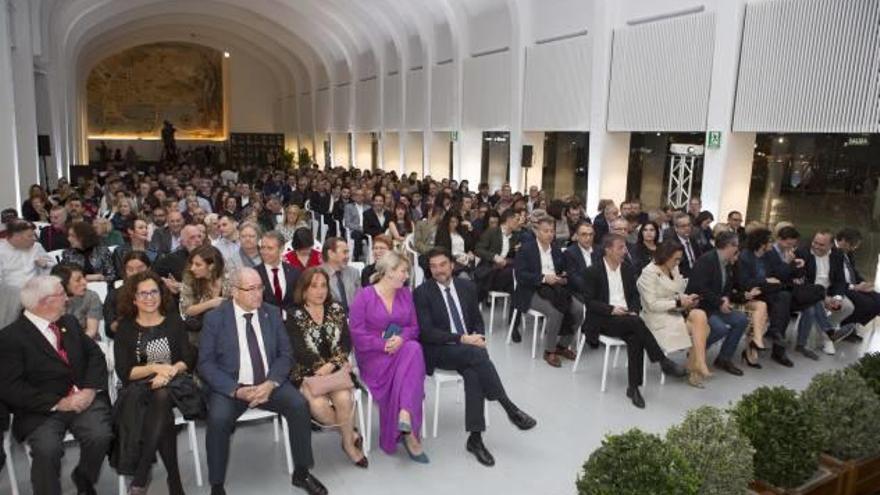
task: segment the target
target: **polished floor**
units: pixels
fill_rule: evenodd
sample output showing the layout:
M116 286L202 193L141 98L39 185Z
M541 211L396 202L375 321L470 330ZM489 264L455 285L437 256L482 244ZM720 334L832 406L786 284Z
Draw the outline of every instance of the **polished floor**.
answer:
M702 391L689 387L686 383L671 379L661 386L658 366L649 367L647 385L642 389L648 406L643 411L632 407L624 394L626 379L624 352L617 369L609 369L607 393L600 392L603 349L587 350L576 374L568 361L561 370L548 367L541 359L530 359L530 332L521 344L505 345L501 322L495 321L497 331L490 338L490 352L512 400L538 420L537 428L521 433L510 424L499 405L490 406L491 424L483 439L498 461L494 468L481 467L464 449L463 404L457 402L457 390L452 385L441 392L439 435L424 442L432 463L423 466L409 461L402 450L392 457L374 449L370 456L370 470L363 471L349 464L339 445L339 436L334 432L317 433L312 437L317 466L314 472L334 495L378 493L385 495L433 494L456 495L499 493L509 494L568 495L575 493L574 482L581 465L606 434L620 432L635 426L651 432L661 432L681 419L687 410L705 404L726 407L744 393L762 385L783 385L797 389L804 388L815 373L848 365L866 350L880 350L880 336L860 345L841 343L836 356L824 356L816 363L794 354L795 367L789 370L764 359L764 370L747 370L743 378L717 373ZM229 494L256 494L265 495L303 493L289 485L282 443L274 443L271 422L243 424L234 435L227 488ZM197 487L185 433L179 437L180 463L187 493L209 493L208 486ZM22 495L31 493L27 465L21 446L15 445L15 461ZM115 473L105 465L98 489L99 494L116 494L117 488ZM69 446L64 462L64 493L74 492L68 476L77 459L76 445ZM161 463L155 469L150 494L167 494ZM6 471L0 473L0 494L10 494ZM433 389L428 389L426 421L432 420ZM207 477L204 455L204 430L199 428L203 471ZM377 413L372 422L378 424Z

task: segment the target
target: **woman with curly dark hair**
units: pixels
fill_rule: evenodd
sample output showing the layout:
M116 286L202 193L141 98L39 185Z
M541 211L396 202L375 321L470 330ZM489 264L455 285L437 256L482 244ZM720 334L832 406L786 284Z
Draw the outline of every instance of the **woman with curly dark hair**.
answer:
M115 370L124 387L120 394L120 402L127 400L139 400L141 395L125 393L128 387L149 387L149 398L141 426L141 444L140 455L134 471L129 494L141 495L147 493L150 472L156 453L161 457L167 472L168 492L173 495L184 494L177 459L176 430L174 425L173 402L167 386L174 376L194 368L194 355L188 342L185 328L179 319L167 317L165 301L170 298L160 277L151 270L130 276L119 293L118 308L121 318L116 335L114 348ZM119 416L123 421L130 420L131 416ZM134 428L138 425L125 425Z
M460 214L457 210L452 210L447 213L441 221L438 227L435 239L435 246L443 247L451 252L455 261L454 273L457 275L463 272L470 272L474 265L475 256L473 252L474 246L473 238L466 228L463 224L463 220Z
M65 263L72 263L81 266L88 282L99 281L113 282L117 277L111 254L107 247L101 245L101 238L91 224L86 221L79 221L71 224L68 230L68 240L71 247L63 251L61 261Z
M652 261L659 243L660 227L655 221L648 221L641 225L638 232L636 244L633 250L632 256L638 275Z
M190 332L190 343L198 346L198 333L201 329L201 320L205 313L219 306L229 296L229 289L228 280L225 275L225 267L223 257L219 250L212 246L200 246L191 252L185 266L182 278L179 309Z

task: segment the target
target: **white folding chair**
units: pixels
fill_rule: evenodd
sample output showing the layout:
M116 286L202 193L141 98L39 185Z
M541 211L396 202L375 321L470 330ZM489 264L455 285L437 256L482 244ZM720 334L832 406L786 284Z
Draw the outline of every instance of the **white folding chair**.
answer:
M616 368L621 348L626 347L626 343L622 340L604 335L600 335L599 340L601 344L605 345L605 351L603 364L602 379L600 388L601 392L605 392L606 390L608 363L611 348L615 347L615 355L613 360L612 367ZM647 372L647 364L649 360L646 352L643 362L643 383L646 382Z
M11 446L11 431L4 433L3 443L2 447L6 458L5 463L5 467L8 477L11 490L11 495L19 495L19 491L15 469Z
M458 373L454 371L435 369L433 374L428 376L427 379L434 384L434 401L433 418L432 437L437 438L438 434L440 394L441 387L446 384L455 384L460 387L457 392L457 402L461 404L464 391L464 381L462 376ZM487 427L489 425L488 404L487 400L484 407L484 415Z
M525 322L525 317L529 316L533 317L532 354L532 358L536 359L536 353L539 330L538 331L539 322L541 323L540 332L542 338L546 330L546 324L547 320L546 315L538 311L530 309L523 315L524 328L526 327ZM512 335L514 330L514 326L517 320L516 317L519 312L516 308L514 308L509 326L506 342L509 344L512 342ZM514 292L517 286L515 273L515 271L513 275L514 285Z
M350 261L347 265L357 270L358 274L358 279L360 279L361 274L365 266L364 262L352 261Z
M96 293L99 297L102 303L103 304L106 299L108 291L108 287L106 282L87 282L87 289L92 291Z
M494 328L494 319L496 300L500 298L503 302L503 313L502 317L504 322L507 323L508 319L508 305L511 298L511 294L506 292L496 291L489 291L488 296L490 304L490 312L488 334L492 335Z

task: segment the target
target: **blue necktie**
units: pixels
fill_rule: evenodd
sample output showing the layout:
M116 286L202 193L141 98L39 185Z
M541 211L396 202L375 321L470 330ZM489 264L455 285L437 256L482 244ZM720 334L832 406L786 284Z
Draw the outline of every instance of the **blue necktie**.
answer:
M447 287L445 290L447 303L449 307L452 316L452 320L455 327L455 331L457 334L464 335L466 332L461 317L459 309L455 302L454 298L452 296L450 288Z
M265 381L266 378L265 369L259 347L259 345L255 330L252 324L253 313L244 313L244 317L246 321L246 334L249 353L253 370L253 385L258 385Z

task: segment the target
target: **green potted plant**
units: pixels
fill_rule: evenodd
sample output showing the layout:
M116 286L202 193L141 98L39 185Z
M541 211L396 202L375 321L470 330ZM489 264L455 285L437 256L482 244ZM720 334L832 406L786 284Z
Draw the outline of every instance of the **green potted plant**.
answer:
M722 411L714 407L704 406L689 412L680 425L671 427L667 433L666 439L669 444L679 450L694 469L701 480L699 492L702 495L725 495L733 493L745 493L754 477L753 458L755 451L749 441L739 430L734 421L726 417Z
M862 376L871 388L880 397L880 352L876 352L863 355L852 367L854 369Z
M607 436L597 450L593 452L585 463L576 483L578 495L643 495L649 493L655 493L685 495L697 495L701 480L680 451L662 440L659 436L646 433L637 429L632 429L622 434Z
M294 152L288 149L283 149L281 155L280 160L282 168L285 170L289 170L293 168L294 158Z
M841 479L838 472L819 466L820 439L818 423L808 412L794 391L783 387L761 387L743 397L730 411L740 430L750 441L755 450L753 459L756 479L752 486L756 491L780 494L835 494L840 492Z
M802 395L802 400L809 414L817 419L822 426L820 435L822 451L827 454L821 460L833 468L847 471L848 484L852 487L848 493L866 495L880 493L880 424L876 417L880 407L880 397L873 392L865 379L854 368L827 372L816 375ZM866 361L876 366L877 358L872 358Z

